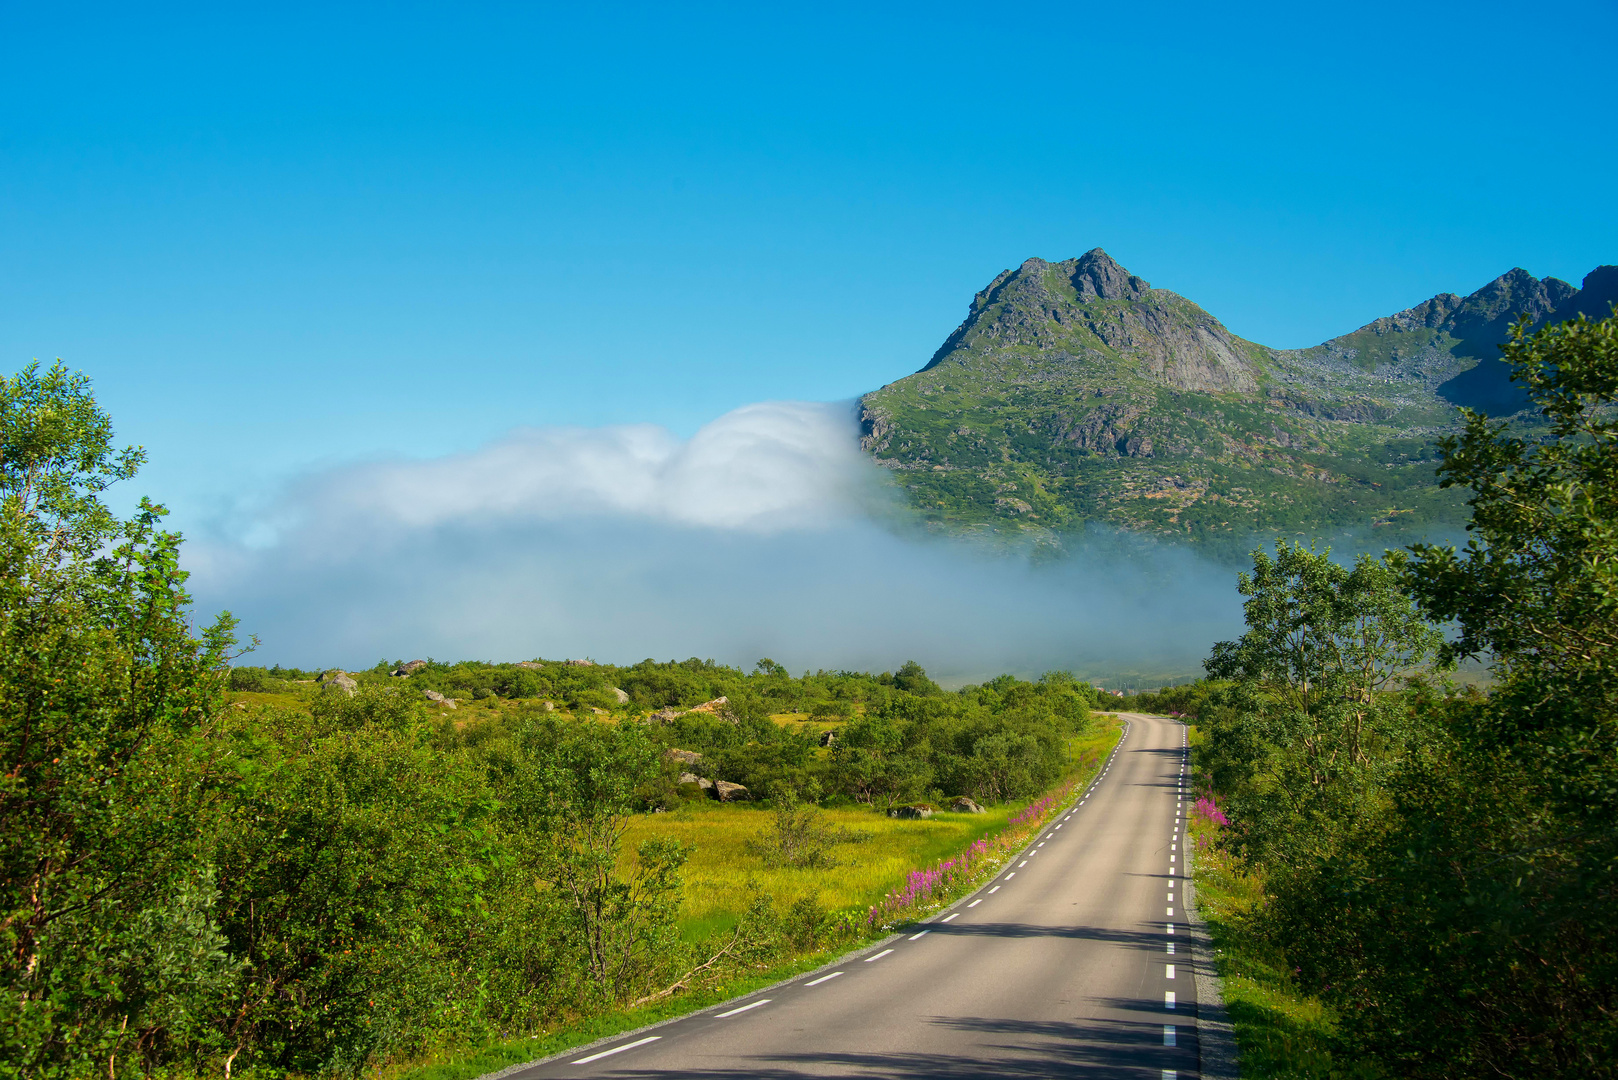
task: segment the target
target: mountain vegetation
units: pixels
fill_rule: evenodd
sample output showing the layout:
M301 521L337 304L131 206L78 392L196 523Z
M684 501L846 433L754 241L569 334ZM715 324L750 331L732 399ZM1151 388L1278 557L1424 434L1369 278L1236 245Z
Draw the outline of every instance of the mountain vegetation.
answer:
M1255 553L1253 572L1241 577L1248 632L1212 650L1208 683L1165 691L1159 704L1196 717L1202 834L1217 834L1222 891L1253 897L1220 931L1233 967L1244 977L1265 970L1272 988L1309 994L1329 1008L1336 1032L1326 1054L1281 1075L1597 1077L1618 1073L1618 940L1611 917L1618 898L1618 590L1618 323L1618 318L1551 323L1532 336L1525 318L1505 347L1513 378L1544 421L1531 435L1472 411L1440 445L1439 482L1469 491L1471 541L1463 548L1429 544L1344 567L1322 553L1291 543ZM1232 1002L1256 1061L1276 1061L1284 1026L1256 994ZM1441 667L1467 656L1488 659L1497 683L1488 693L1444 686Z
M1095 525L1194 542L1212 550L1237 551L1258 534L1374 534L1377 541L1454 527L1464 520L1464 496L1437 482L1438 440L1460 428L1458 405L1538 425L1496 348L1520 314L1537 322L1606 316L1618 295L1618 266L1598 267L1580 288L1515 269L1464 298L1447 293L1309 349L1279 350L1242 339L1193 302L1129 273L1099 248L1079 258L1052 263L1036 258L1001 273L973 299L968 316L921 370L862 398L862 445L906 492L914 509L934 527L1013 530L1051 541Z

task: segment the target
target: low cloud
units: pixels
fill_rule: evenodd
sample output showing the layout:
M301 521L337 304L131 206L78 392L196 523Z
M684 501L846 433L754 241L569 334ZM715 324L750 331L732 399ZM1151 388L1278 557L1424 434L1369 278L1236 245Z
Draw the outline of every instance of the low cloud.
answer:
M434 460L373 463L331 470L294 482L268 507L187 548L199 610L231 609L263 642L255 662L358 667L383 658L510 659L580 657L617 662L697 656L745 666L766 655L794 668L890 669L910 657L952 682L1060 668L1122 684L1195 673L1211 642L1239 631L1240 614L1231 574L1178 549L1094 541L1057 560L1031 560L1026 551L923 534L906 527L886 477L859 453L853 415L845 406L764 402L723 415L685 441L656 426L521 429L477 452Z

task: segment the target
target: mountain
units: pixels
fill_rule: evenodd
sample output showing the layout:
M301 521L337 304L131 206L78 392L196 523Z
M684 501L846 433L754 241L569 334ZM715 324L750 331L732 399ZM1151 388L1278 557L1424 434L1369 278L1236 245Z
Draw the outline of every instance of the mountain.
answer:
M1435 440L1456 427L1456 404L1503 416L1524 407L1496 348L1516 318L1604 317L1618 294L1618 266L1598 267L1579 288L1516 268L1466 297L1446 293L1309 349L1280 350L1242 339L1191 300L1134 276L1099 248L1056 264L1035 258L1000 274L973 298L967 317L921 370L862 398L862 445L907 490L914 508L937 527L1007 526L1055 536L1095 523L1211 544L1245 544L1254 534L1380 529L1395 533L1450 527L1464 519L1464 494L1437 488Z

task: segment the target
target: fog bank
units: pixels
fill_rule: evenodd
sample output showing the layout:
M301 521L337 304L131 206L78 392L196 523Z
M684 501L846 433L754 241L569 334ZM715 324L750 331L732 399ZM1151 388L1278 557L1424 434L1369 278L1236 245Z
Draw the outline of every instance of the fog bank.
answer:
M291 484L266 507L186 545L199 611L229 609L264 643L248 662L360 667L384 658L490 659L587 657L619 663L697 656L745 666L766 655L792 668L889 669L912 657L951 683L1059 668L1121 684L1196 673L1213 640L1239 633L1240 611L1232 574L1177 548L1082 543L1062 560L1035 566L1024 554L910 532L900 525L885 475L860 455L852 411L843 405L764 402L719 417L686 440L653 426L521 429L473 453L433 460L373 463L325 471Z

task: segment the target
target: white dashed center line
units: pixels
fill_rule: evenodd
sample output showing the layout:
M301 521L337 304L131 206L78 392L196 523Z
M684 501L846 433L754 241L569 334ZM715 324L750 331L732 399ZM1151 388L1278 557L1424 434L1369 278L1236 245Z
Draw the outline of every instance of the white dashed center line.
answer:
M887 955L891 954L894 950L892 949L886 949L870 957L867 957L864 962L870 963L879 960Z
M908 940L914 941L930 932L927 930L922 930L920 932L910 936Z
M967 906L971 908L976 906L982 902L982 898L980 898L970 902Z
M724 1013L718 1014L717 1018L728 1018L748 1011L769 1003L770 999L762 999L752 1003L728 1011Z
M1165 991L1164 996L1164 1007L1168 1010L1174 1010L1176 1007L1176 996L1174 991Z
M1175 979L1175 966L1172 964L1167 964L1166 969L1165 978L1171 980Z
M999 890L1002 887L999 885L994 885L989 891L989 895L991 895Z
M945 919L941 920L942 922L946 923L958 917L959 912L954 912L947 916Z
M1164 1025L1163 1030L1163 1046L1176 1046L1176 1030L1174 1025Z
M840 976L845 972L839 971L835 971L806 983L805 986L810 987L818 985Z

